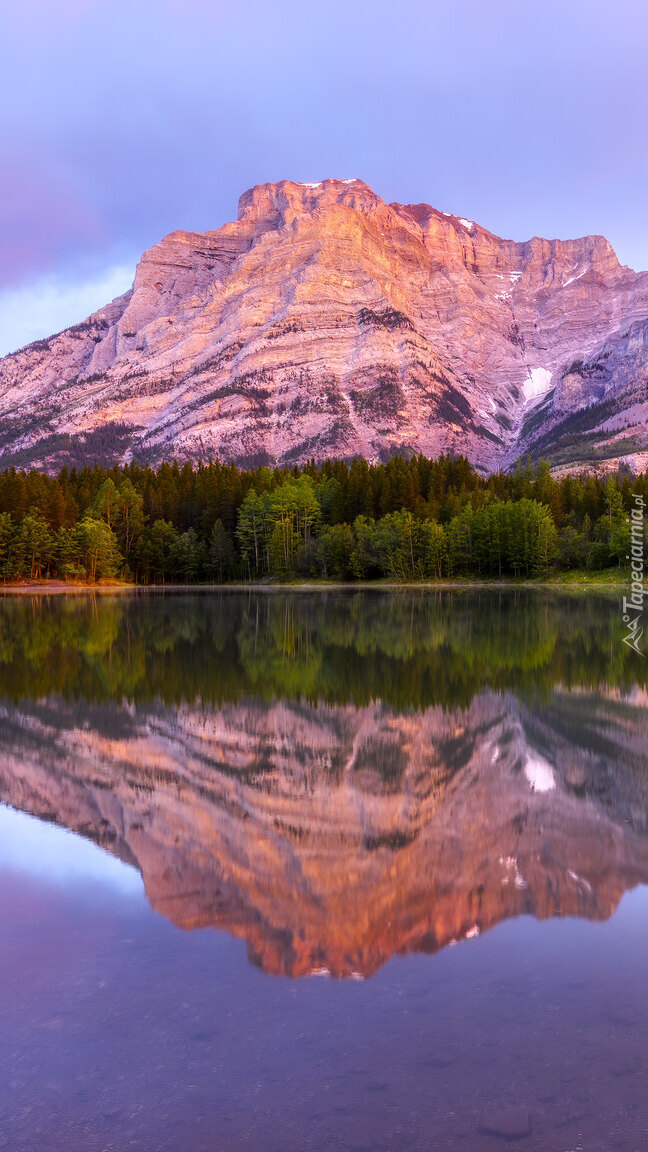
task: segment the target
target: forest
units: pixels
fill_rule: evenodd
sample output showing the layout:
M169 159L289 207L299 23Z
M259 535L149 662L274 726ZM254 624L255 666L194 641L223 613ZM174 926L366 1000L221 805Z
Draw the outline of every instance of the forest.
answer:
M540 706L569 707L571 736L581 727L589 746L593 735L579 703L584 688L599 693L602 683L620 689L621 697L604 693L595 707L604 721L627 723L629 703L622 698L635 685L648 685L648 667L618 641L618 604L605 590L584 596L569 589L464 587L428 590L408 586L387 592L375 585L369 588L327 589L311 597L286 588L267 596L230 588L205 596L184 592L120 596L0 597L0 698L6 702L37 701L39 719L64 716L64 703L73 711L80 729L89 715L110 739L122 730L125 699L140 707L190 704L217 707L246 698L269 701L288 698L360 707L379 700L397 710L435 706L468 707L475 696L486 691L511 692ZM39 740L38 731L20 735L21 740ZM116 708L87 710L90 703ZM628 746L628 764L635 766Z
M587 473L552 478L547 462L521 464L512 472L481 476L465 458L394 457L385 463L331 461L292 469L244 469L224 464L103 467L64 469L57 475L11 469L0 473L0 582L58 580L74 582L120 579L139 584L282 582L298 579L342 581L387 580L401 582L458 579L540 578L573 570L600 570L625 565L629 549L628 515L637 497L648 501L648 471L636 477L622 472L603 478Z

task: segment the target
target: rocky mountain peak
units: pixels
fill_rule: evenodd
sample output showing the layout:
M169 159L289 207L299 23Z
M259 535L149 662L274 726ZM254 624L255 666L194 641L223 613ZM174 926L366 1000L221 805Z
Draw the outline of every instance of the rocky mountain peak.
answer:
M116 702L79 724L79 704L41 701L2 706L0 733L0 797L3 802L77 831L140 869L151 905L185 929L215 926L246 939L251 959L269 972L300 977L326 967L335 977L370 976L395 953L434 952L514 916L609 918L626 890L648 880L646 737L645 701L587 699L593 721L585 736L573 721L575 705L568 692L557 692L533 717L510 695L481 694L462 710L437 707L402 714L377 702L362 708L300 701L248 702L145 707ZM599 739L612 751L605 789L601 789L601 765L592 741ZM387 787L380 767L397 763L400 771ZM526 736L526 728L537 729L543 753Z
M0 360L0 453L3 464L33 464L52 469L85 457L93 461L99 432L106 460L208 459L294 463L316 456L384 458L396 452L463 453L484 471L507 466L526 453L546 456L558 468L595 462L598 467L643 467L648 460L648 368L644 341L627 337L648 322L648 275L622 267L604 237L517 242L500 238L473 221L423 204L388 204L359 179L328 179L315 183L282 182L257 185L241 196L237 219L205 234L176 230L142 255L131 291L75 327Z
M362 209L371 203L382 203L379 198L363 181L356 179L326 179L319 182L308 183L283 180L279 182L256 185L242 194L238 204L238 220L253 220L263 223L266 219L291 213L298 214L320 210L339 204L346 204L353 208Z

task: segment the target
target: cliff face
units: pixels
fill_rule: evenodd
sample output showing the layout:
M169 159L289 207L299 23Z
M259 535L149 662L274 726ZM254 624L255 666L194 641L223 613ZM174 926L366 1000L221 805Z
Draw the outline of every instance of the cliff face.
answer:
M491 470L531 450L562 466L587 462L614 467L620 458L642 468L648 461L648 275L621 267L604 238L516 243L498 238L471 221L448 215L426 205L386 204L360 181L327 180L315 186L284 182L256 187L242 196L237 221L202 235L176 231L142 256L131 291L75 327L0 360L0 462L31 463L53 469L70 460L197 459L292 463L329 456L383 458L394 452L464 452L480 469Z
M465 710L436 708L399 714L379 703L365 707L289 702L228 704L216 709L183 705L179 710L111 705L99 710L53 701L2 707L0 718L0 800L89 837L141 870L150 904L183 928L218 926L246 939L251 959L269 972L298 976L324 969L337 976L370 975L395 952L436 950L515 915L609 917L626 889L648 880L647 714L645 694L621 699L558 691L533 715L512 697L483 692Z

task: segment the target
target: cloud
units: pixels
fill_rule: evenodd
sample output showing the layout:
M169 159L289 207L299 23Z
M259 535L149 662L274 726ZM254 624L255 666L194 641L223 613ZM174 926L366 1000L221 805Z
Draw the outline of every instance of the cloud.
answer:
M50 335L84 319L92 313L129 289L133 283L134 271L132 265L115 265L90 279L75 281L52 275L0 293L0 355L5 355L33 341Z
M0 128L0 287L57 272L77 279L132 257L177 228L206 231L232 218L239 194L252 184L288 177L299 180L349 171L359 175L387 200L430 201L507 236L607 234L624 262L647 266L645 109L648 89L643 57L648 28L648 7L643 0L617 0L613 22L603 0L544 0L543 5L510 0L456 0L453 4L403 0L396 22L390 0L331 0L325 5L305 5L298 0L136 0L25 0L8 8L0 39L0 104L11 111ZM605 59L605 84L591 64Z
M2 243L2 261L0 265L0 291L7 285L56 266L62 257L72 245L85 250L96 249L104 239L101 221L97 212L86 200L83 191L57 163L40 158L31 160L10 149L0 157L0 186L2 190L0 201L0 235Z

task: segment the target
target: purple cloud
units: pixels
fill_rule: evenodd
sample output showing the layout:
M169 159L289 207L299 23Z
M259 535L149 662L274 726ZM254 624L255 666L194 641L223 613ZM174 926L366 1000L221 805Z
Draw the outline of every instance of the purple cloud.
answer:
M452 4L404 0L397 11L385 0L360 0L307 6L294 0L249 0L245 5L172 0L66 0L58 4L26 0L7 14L0 60L0 100L3 108L0 231L0 282L9 285L49 273L86 278L114 264L134 263L142 250L176 227L212 228L233 217L239 193L254 183L286 177L308 180L351 173L360 176L388 200L427 200L515 238L604 232L633 267L648 266L645 192L648 163L648 82L643 56L648 33L648 9L642 0L617 0L613 20L604 0L547 0L541 5L499 0L457 0Z

